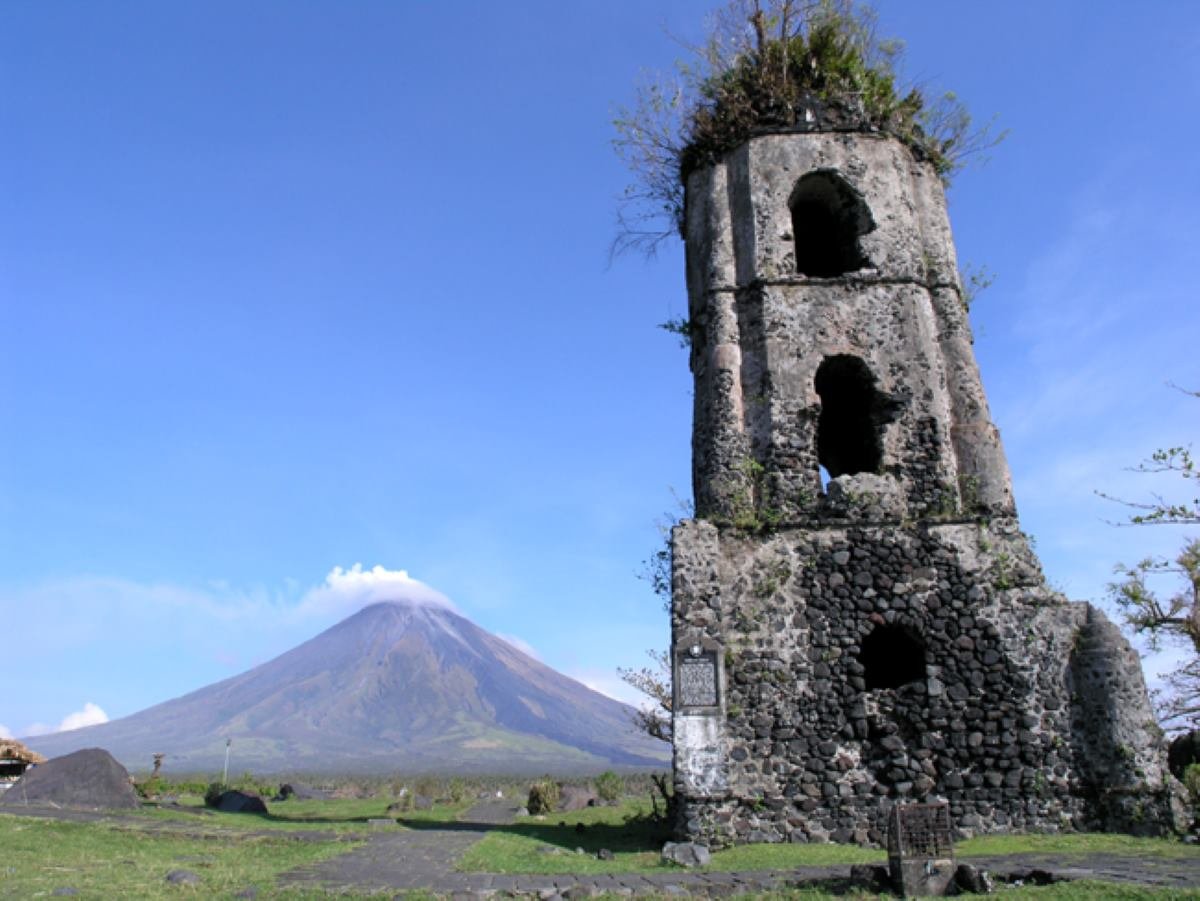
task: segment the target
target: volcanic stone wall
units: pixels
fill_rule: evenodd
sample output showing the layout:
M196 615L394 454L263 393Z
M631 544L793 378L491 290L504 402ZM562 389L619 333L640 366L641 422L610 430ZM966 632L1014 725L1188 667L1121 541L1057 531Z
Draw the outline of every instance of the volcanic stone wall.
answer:
M880 841L892 805L907 801L949 800L955 826L965 832L1073 828L1158 832L1176 827L1181 816L1135 653L1099 610L1050 591L1016 518L1009 472L974 360L942 188L931 167L890 137L860 132L760 135L688 180L686 233L695 402L693 476L697 519L678 525L672 537L675 773L680 835L716 844L767 841Z
M675 765L682 833L712 843L796 841L881 842L892 803L948 799L955 825L966 832L1042 829L1109 829L1153 833L1168 829L1177 815L1136 656L1098 609L1048 592L1023 536L1011 522L932 524L902 529L875 526L785 530L763 539L695 521L679 525L674 536L677 647L704 641L723 655L724 683L719 714L679 712ZM872 687L867 677L904 667L904 651L920 653L919 675L892 687ZM701 731L706 720L708 744L697 756L689 746Z

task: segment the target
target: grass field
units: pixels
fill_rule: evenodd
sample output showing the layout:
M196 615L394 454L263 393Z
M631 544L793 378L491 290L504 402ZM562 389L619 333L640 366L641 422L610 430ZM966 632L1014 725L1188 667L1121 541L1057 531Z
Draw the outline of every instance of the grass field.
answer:
M259 898L325 897L321 892L277 889L275 880L281 873L351 851L370 834L369 819L385 816L388 798L276 802L268 816L204 812L201 796L183 794L178 808L146 807L119 820L82 823L0 816L0 898L45 897L68 887L84 898L154 898L179 896L231 897L253 887ZM510 825L498 827L470 849L459 863L461 871L540 874L670 873L659 860L659 849L667 836L646 817L647 801L626 799L621 805L539 817L522 817ZM1200 861L1200 849L1176 842L1109 835L1051 835L1043 836L990 836L959 843L959 858L1042 853L1060 861L1099 855L1147 858L1178 858ZM771 870L884 862L882 851L833 844L741 846L714 853L710 871ZM1200 890L1181 891L1077 882L1043 887L1003 888L1004 898L1087 899L1200 899ZM402 818L413 826L454 822L474 802L466 799L424 811L406 811ZM165 882L168 871L186 869L200 877L198 886L174 886ZM807 899L833 897L819 888L760 897ZM613 860L596 859L601 848L613 852Z
M273 889L277 874L345 852L355 845L342 842L303 842L294 840L239 836L238 830L223 830L213 839L199 839L163 833L148 834L99 823L77 823L2 816L0 824L0 897L24 898L45 897L60 889L76 889L79 898L147 898L176 897L181 893L228 897L252 887L259 891L259 897L304 897L303 893L282 894ZM165 882L168 872L179 869L191 871L201 878L199 885L178 887Z
M514 825L495 830L465 854L459 869L483 872L524 873L581 873L652 872L660 869L658 849L668 837L643 818L650 805L641 801L627 801L619 807L592 808L574 813L519 819ZM1200 848L1174 841L1136 838L1122 835L1073 834L1067 835L987 836L959 843L955 849L960 858L1026 853L1071 857L1104 854L1143 857L1170 857L1200 860ZM884 862L885 852L848 845L824 844L766 844L740 846L713 853L710 870L733 871ZM613 852L613 861L598 860L594 855L603 848Z
M268 803L269 815L260 815L222 812L205 808L201 795L182 794L178 796L178 806L144 806L137 814L149 820L185 824L196 829L216 828L247 831L270 830L297 831L331 831L341 833L353 833L367 830L369 819L398 816L387 812L391 798L307 800L292 800ZM428 811L407 810L401 815L408 821L452 821L473 802L463 800L459 802L440 802Z

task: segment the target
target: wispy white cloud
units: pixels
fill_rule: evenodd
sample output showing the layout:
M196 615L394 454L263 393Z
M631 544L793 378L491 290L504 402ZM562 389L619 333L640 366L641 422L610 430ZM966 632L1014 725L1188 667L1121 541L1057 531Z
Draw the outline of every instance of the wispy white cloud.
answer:
M57 731L63 732L105 723L110 720L104 710L91 701L85 703L82 709L68 714L60 723Z
M109 718L103 709L91 701L84 703L82 708L68 714L55 726L40 722L33 722L22 731L23 736L32 737L73 730L108 722Z
M298 594L288 590L240 589L212 581L199 589L162 583L148 584L119 578L87 576L56 580L4 592L0 605L23 612L14 637L5 652L7 663L31 673L30 684L54 684L53 692L26 691L6 717L39 720L21 733L30 736L107 721L107 714L93 703L75 712L55 727L46 709L69 709L70 694L81 689L105 693L124 715L243 670L245 661L261 662L287 650L368 605L382 601L400 601L455 609L446 596L402 570L357 565L333 568L321 583ZM139 640L137 656L128 654L131 635Z
M404 601L425 606L434 606L455 609L450 599L427 584L411 577L405 570L390 570L378 565L366 570L359 562L347 569L334 567L321 585L309 590L295 610L295 615L302 618L335 614L347 615L369 604L386 601Z

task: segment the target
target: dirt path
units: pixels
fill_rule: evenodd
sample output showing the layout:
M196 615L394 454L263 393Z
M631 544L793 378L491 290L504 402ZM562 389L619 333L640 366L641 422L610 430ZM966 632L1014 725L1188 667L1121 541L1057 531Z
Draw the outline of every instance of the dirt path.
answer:
M279 877L279 885L292 887L353 888L371 890L432 888L437 891L461 891L459 875L454 872L454 864L467 849L486 834L490 827L511 822L517 808L509 801L487 801L477 805L464 814L462 823L440 825L436 828L418 828L415 823L411 829L378 832L371 835L365 846L315 865L291 871Z

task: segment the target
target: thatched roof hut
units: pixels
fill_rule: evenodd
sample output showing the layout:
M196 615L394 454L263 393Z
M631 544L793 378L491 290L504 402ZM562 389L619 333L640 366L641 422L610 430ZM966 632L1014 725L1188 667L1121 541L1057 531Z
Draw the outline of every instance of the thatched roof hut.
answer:
M4 783L20 777L29 766L47 762L47 757L31 750L22 743L13 739L0 739L0 783Z

